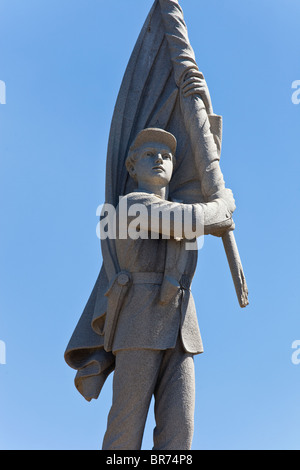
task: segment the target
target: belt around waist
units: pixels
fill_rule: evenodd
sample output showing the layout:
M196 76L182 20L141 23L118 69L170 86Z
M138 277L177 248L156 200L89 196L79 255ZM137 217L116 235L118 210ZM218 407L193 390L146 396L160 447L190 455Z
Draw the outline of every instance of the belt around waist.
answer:
M133 284L156 284L161 285L163 281L164 277L164 273L146 272L138 272L134 273L131 273L132 279Z
M154 284L161 285L163 282L165 277L164 273L146 272L138 272L134 273L131 273L132 279L133 284ZM180 287L185 290L190 290L191 284L191 278L187 275L182 275L180 281L167 275L166 278L171 284L176 285L180 288Z

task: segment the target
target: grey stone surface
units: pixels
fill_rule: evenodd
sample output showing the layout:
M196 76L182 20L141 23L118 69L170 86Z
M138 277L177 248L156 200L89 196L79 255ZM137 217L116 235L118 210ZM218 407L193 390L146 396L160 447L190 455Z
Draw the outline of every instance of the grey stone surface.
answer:
M197 252L186 249L186 238L175 240L172 236L174 230L171 223L171 239L154 238L116 239L116 249L120 272L114 279L107 293L108 305L103 333L105 351L112 351L116 358L113 393L113 402L108 421L108 426L103 445L103 450L140 449L145 422L152 395L155 395L156 425L154 436L154 450L189 450L192 442L194 401L194 369L190 363L193 356L204 351L198 325L194 301L190 288L196 266ZM128 169L137 182L137 190L125 196L129 214L131 208L140 203L147 209L147 217L139 219L140 229L146 232L152 219L152 206L158 207L160 216L187 208L191 212L194 228L198 217L203 218L207 233L219 233L228 230L232 224L231 215L235 207L231 191L223 189L223 197L207 203L185 204L166 200L167 190L172 176L173 164L170 147L166 155L165 132L158 129L142 130L144 140L137 149L135 158ZM159 235L164 234L162 224L153 224L159 229ZM137 139L142 139L139 133ZM130 223L130 217L125 220Z
M98 397L108 375L114 370L113 401L103 446L107 450L132 450L140 448L150 400L155 397L156 422L154 449L190 449L192 443L194 403L194 377L193 356L204 352L191 287L197 263L197 250L187 250L187 233L177 233L176 215L186 211L191 217L192 231L196 237L203 233L222 237L241 306L247 305L247 289L233 233L234 225L232 216L236 206L232 193L226 186L219 165L222 137L222 118L214 114L207 83L199 70L189 40L181 9L177 0L156 0L141 32L127 67L118 97L112 122L107 157L106 191L105 200L116 208L118 216L125 201L128 212L125 219L117 217L117 235L123 227L129 227L134 218L130 212L138 203L147 211L139 219L140 231L147 233L153 221L153 207L158 209L158 218L153 225L158 228L154 237L104 239L101 243L103 265L89 300L66 349L65 361L77 371L74 384L87 401ZM163 216L170 216L170 238L164 231Z
M139 350L121 350L116 356L116 369L114 375L113 387L114 401L108 419L108 425L103 444L103 450L117 450L122 449L139 450L141 446L144 428L152 395L155 397L155 407L156 427L154 431L154 450L187 449L191 448L193 433L193 424L195 400L195 380L193 355L185 352L179 340L175 348L164 351L143 349ZM124 406L124 397L126 397L126 406ZM176 382L176 387L172 386Z

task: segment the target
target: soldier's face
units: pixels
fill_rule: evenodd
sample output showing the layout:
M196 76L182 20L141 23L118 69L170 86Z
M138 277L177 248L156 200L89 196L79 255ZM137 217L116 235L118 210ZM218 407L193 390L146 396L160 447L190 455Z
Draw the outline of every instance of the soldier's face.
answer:
M171 179L173 171L173 156L169 147L164 144L152 142L144 144L139 150L139 158L135 161L133 171L136 178L139 184L146 182L159 186L164 187L168 185Z

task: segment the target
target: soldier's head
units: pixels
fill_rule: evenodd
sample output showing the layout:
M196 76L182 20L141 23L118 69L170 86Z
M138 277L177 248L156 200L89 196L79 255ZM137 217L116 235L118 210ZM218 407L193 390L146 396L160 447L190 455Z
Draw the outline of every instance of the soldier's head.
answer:
M131 177L140 185L143 183L152 184L156 186L166 187L169 183L171 179L175 162L175 155L177 144L176 138L170 133L158 128L149 128L141 131L137 136L130 148L126 162L126 167Z

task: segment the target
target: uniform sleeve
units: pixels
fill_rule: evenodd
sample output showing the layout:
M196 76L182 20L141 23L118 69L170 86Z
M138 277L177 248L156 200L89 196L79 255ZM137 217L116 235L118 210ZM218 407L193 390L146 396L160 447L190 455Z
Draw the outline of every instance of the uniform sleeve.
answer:
M231 225L231 214L222 198L211 202L199 204L185 204L163 200L154 194L140 193L136 192L123 198L120 202L118 209L119 233L124 237L129 235L133 237L138 230L146 234L150 232L152 238L158 238L159 234L164 238L191 239L210 233L213 229L226 227Z
M201 178L202 193L206 198L213 194L218 190L225 187L224 179L219 166L219 161L221 153L222 133L222 117L214 114L207 115L206 108L201 97L191 96L182 100L181 105L185 126L189 132L191 140L195 147L193 149ZM199 70L197 64L194 51L190 43L186 24L184 20L183 12L179 4L178 0L159 0L164 27L174 71L174 75L176 84L180 89L187 73L191 70ZM200 130L203 140L202 145L199 146L198 138Z

